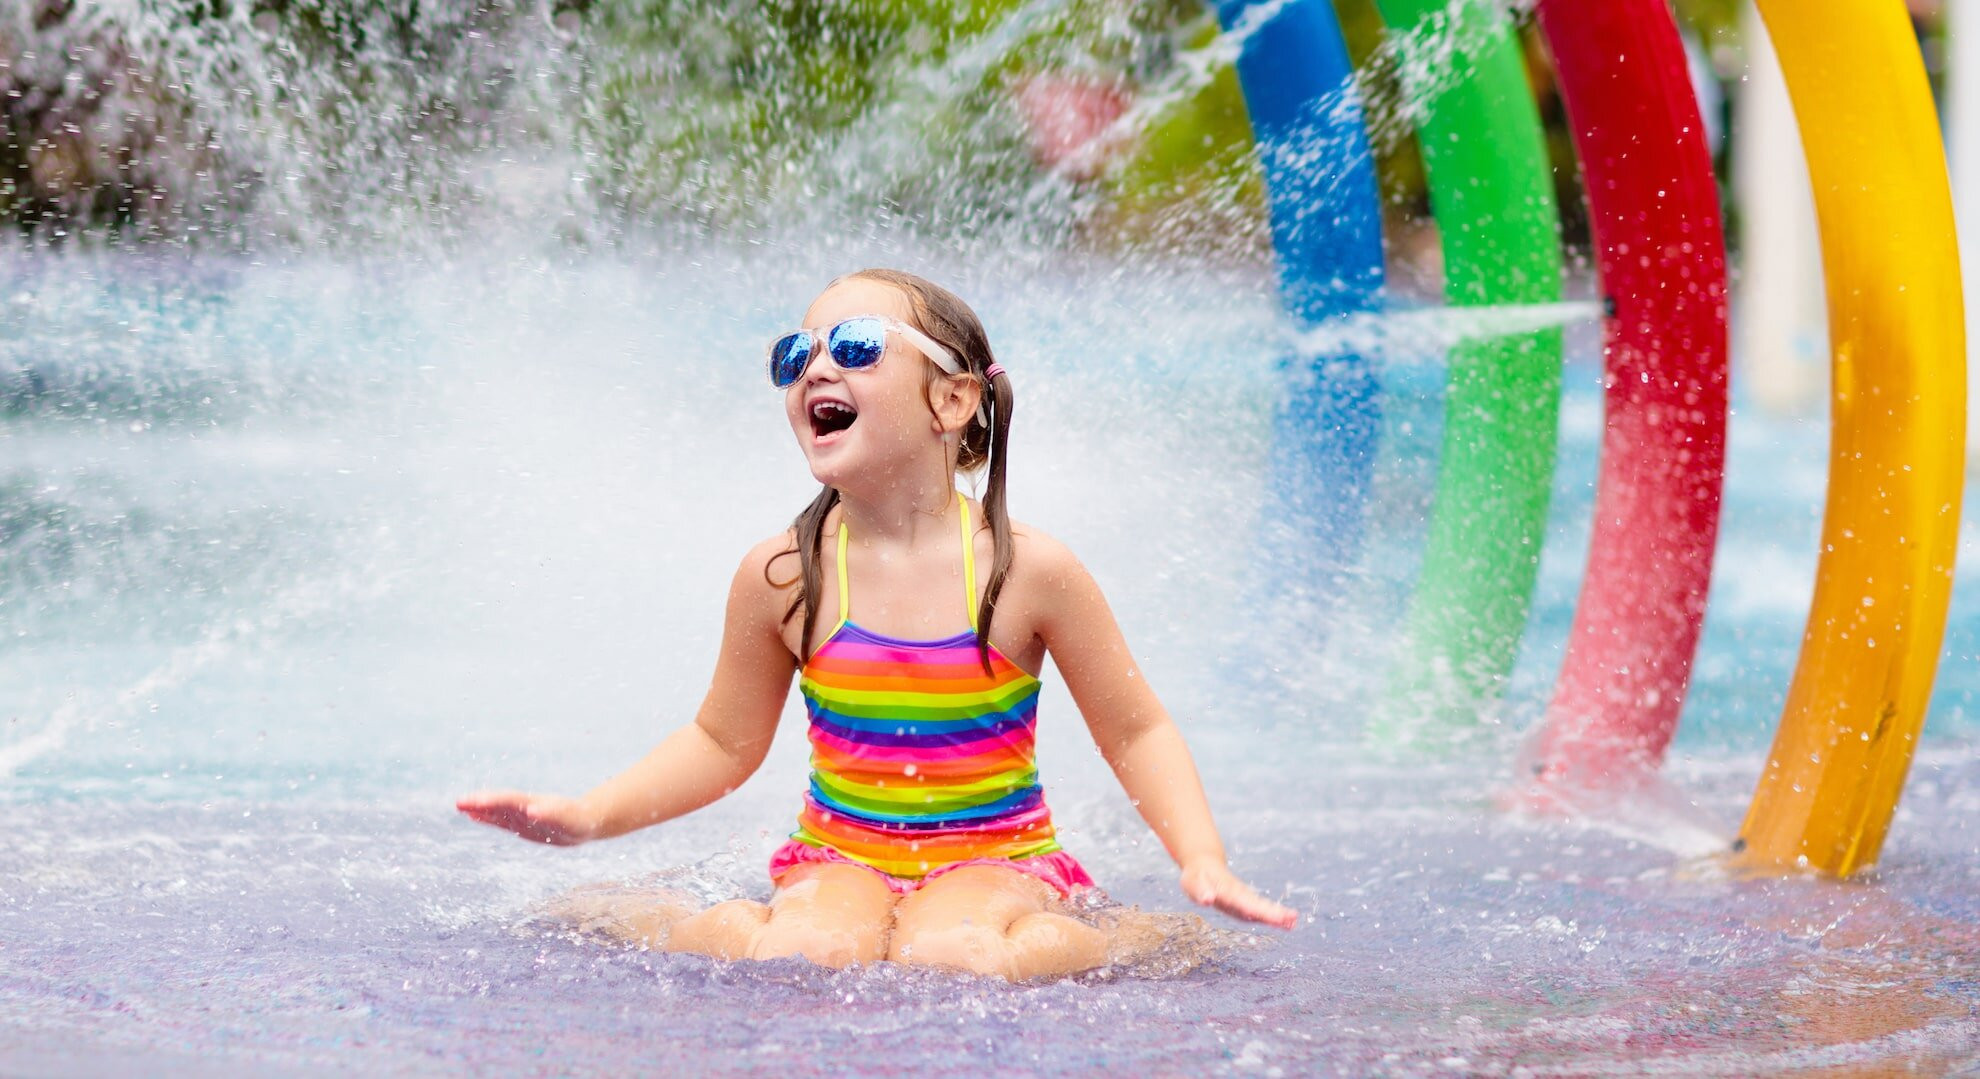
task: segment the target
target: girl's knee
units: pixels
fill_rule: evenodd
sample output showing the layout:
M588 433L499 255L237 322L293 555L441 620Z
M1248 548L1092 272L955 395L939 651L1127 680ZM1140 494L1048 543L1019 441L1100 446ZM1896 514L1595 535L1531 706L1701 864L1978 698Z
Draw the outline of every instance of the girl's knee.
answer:
M765 904L749 900L733 900L718 904L673 924L665 945L667 950L699 953L721 959L750 958L754 943L771 915L771 909Z
M721 903L675 924L666 942L666 950L701 954L724 960L746 959L759 960L799 956L819 965L838 968L857 962L874 962L886 956L886 926L881 924L823 925L809 912L780 911L775 907L746 899Z
M1056 913L1042 912L1020 916L1005 929L969 922L948 926L919 928L897 934L888 957L904 963L960 970L1014 981L1076 973L1104 966L1108 961L1106 935L1093 927Z
M878 961L887 955L885 926L821 926L809 918L778 917L773 914L753 935L748 956L755 960L800 956L820 966L842 968L853 963Z
M1029 977L1045 973L1069 973L1097 968L1108 963L1108 936L1102 930L1062 914L1042 912L1018 918L1008 930L1008 936L1019 959L1020 969Z
M897 933L889 948L888 959L907 964L960 970L980 975L1002 977L1013 980L1019 976L1014 960L1014 950L1010 938L1002 931L987 925L965 923L941 928L924 928Z
M1029 948L1077 948L1097 942L1104 943L1106 935L1103 931L1076 919L1055 912L1038 912L1021 917L1014 921L1006 932L1013 942Z

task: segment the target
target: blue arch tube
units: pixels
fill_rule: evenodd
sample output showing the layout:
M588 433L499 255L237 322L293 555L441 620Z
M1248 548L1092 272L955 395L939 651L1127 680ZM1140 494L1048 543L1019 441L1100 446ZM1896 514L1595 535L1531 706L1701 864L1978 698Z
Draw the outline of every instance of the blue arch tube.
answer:
M1217 0L1217 15L1226 32L1243 39L1236 65L1266 182L1282 304L1300 330L1376 307L1384 279L1380 203L1373 160L1341 28L1329 0ZM1279 533L1267 550L1297 562L1297 576L1329 599L1359 558L1380 420L1377 379L1368 358L1352 353L1289 356L1281 361L1285 389L1275 414L1267 525ZM1280 573L1296 569L1275 558L1272 563Z

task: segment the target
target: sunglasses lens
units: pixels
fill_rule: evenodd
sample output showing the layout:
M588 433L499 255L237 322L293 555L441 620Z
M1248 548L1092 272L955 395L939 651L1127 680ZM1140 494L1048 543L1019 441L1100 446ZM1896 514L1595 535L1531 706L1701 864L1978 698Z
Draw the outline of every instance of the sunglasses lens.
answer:
M810 359L813 349L813 343L810 333L800 331L780 337L770 348L770 370L773 383L777 388L785 388L795 383L802 374Z
M832 329L829 340L829 351L835 363L843 369L852 370L869 367L879 361L885 349L885 325L877 319L855 318L839 324Z

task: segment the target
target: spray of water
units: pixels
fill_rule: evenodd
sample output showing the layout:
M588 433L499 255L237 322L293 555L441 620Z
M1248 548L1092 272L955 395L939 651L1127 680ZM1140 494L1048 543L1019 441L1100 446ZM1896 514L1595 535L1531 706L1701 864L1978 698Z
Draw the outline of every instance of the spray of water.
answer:
M1441 96L1459 85L1460 74L1472 65L1457 62L1494 44L1506 17L1525 18L1534 0L1451 0L1411 28L1388 33L1355 71L1307 107L1312 120L1261 151L1279 169L1297 173L1332 175L1341 183L1356 171L1342 166L1397 152L1422 124ZM1078 187L1078 178L1111 168L1132 167L1134 143L1167 113L1204 92L1218 75L1235 63L1250 40L1267 28L1286 5L1285 0L1267 0L1245 7L1231 25L1194 48L1175 48L1173 63L1140 89L1132 104L1101 133L1039 175L1028 203L1046 203L1045 194ZM1199 198L1232 204L1244 198L1243 183L1214 186ZM1301 215L1330 212L1337 199L1326 196L1296 210ZM1176 43L1201 35L1202 23L1197 21L1172 34ZM1342 130L1360 133L1352 139L1339 135ZM1349 192L1336 190L1326 194L1348 197Z
M494 5L448 0L400 6L345 0L212 5L199 0L79 0L10 6L0 18L0 71L16 89L12 126L52 129L26 175L42 175L58 157L67 168L49 177L50 191L77 191L101 204L44 207L51 233L123 221L143 235L206 246L356 247L454 237L491 211L555 222L583 190L582 156L570 118L580 85L565 36L552 30L545 4Z
M1450 349L1465 342L1528 334L1599 318L1601 305L1584 300L1551 303L1427 308L1381 313L1352 313L1296 335L1296 346L1302 356L1317 357L1352 354L1382 355L1390 363L1415 357L1441 357Z
M368 569L313 574L296 580L246 609L215 618L190 642L174 648L164 660L122 688L101 690L72 690L67 700L43 719L30 733L0 745L0 776L16 773L26 764L68 747L73 739L140 712L161 696L179 688L209 669L267 645L271 639L323 615L349 617L362 606L386 596L392 590L393 575Z
M15 207L48 234L110 221L188 243L347 249L483 242L491 231L556 243L613 241L658 223L749 231L801 218L859 232L888 229L952 239L981 236L983 250L1056 249L1106 206L1104 173L1154 120L1204 89L1283 8L1283 0L1256 4L1199 48L1180 47L1204 26L1167 8L1125 16L1079 0L1025 0L975 27L915 16L889 22L841 11L810 22L777 8L749 17L724 0L662 5L633 0L563 11L551 0L508 6L449 0L405 6L338 0L210 7L201 0L80 0L19 8L0 19L0 75L25 88L62 88L63 101L30 92L12 119L52 146L28 173L71 176L44 207ZM1360 72L1314 106L1315 117L1364 123L1377 153L1396 148L1451 80L1452 58L1482 45L1504 5L1495 0L1454 0L1411 32L1388 36ZM1127 109L1098 137L1042 170L1033 164L1010 88L1016 73L1041 66L1137 85ZM1269 149L1289 167L1345 153L1321 125ZM1195 195L1226 204L1248 196L1215 183Z

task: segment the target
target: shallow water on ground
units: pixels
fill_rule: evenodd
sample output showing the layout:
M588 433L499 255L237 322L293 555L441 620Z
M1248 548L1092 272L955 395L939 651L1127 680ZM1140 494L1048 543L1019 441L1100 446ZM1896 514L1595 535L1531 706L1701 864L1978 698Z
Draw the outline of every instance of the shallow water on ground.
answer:
M624 766L687 716L706 682L733 560L799 508L809 484L755 356L827 277L803 252L709 251L660 259L502 255L442 266L19 259L0 284L5 415L0 425L0 758L0 1003L6 1071L561 1073L651 1069L811 1073L991 1065L1028 1073L1729 1074L1980 1069L1980 873L1975 562L1962 566L1934 714L1881 867L1866 881L1729 880L1712 860L1745 808L1794 658L1813 570L1825 451L1820 421L1735 415L1724 540L1699 671L1663 799L1570 823L1513 818L1494 809L1520 730L1544 704L1579 584L1601 407L1587 347L1569 374L1558 493L1533 630L1502 707L1467 745L1430 760L1391 757L1361 743L1435 474L1415 456L1436 446L1434 346L1387 341L1390 378L1424 397L1391 403L1366 575L1324 641L1273 636L1246 606L1259 577L1297 581L1299 567L1256 565L1273 357L1284 346L1267 283L1233 272L1085 266L1029 275L936 264L980 309L1020 392L1011 477L1015 514L1066 540L1091 567L1195 750L1237 870L1300 910L1303 922L1171 979L1113 974L1025 987L892 967L829 973L794 962L727 965L580 940L530 918L535 903L585 881L661 879L713 899L767 893L762 866L794 816L805 763L796 708L761 772L727 801L671 825L574 851L533 848L454 816L451 797L486 784L574 792ZM1067 843L1118 901L1176 910L1174 871L1100 762L1051 672L1039 737L1046 789Z

